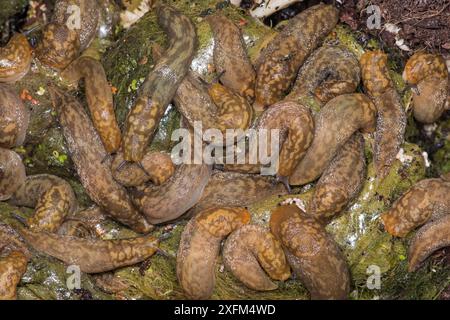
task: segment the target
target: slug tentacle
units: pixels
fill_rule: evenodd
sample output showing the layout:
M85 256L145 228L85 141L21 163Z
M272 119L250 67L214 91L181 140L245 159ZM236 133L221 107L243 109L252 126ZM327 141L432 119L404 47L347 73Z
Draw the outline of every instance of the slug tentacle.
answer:
M365 132L371 132L375 129L376 115L376 111L375 107L368 97L362 94L345 94L337 97L329 101L320 111L315 119L315 130L313 142L291 176L289 182L292 185L303 185L311 182L315 180L321 175L332 160L338 151L356 131L361 130Z
M220 244L225 237L232 232L250 221L250 214L246 209L240 208L225 208L213 208L203 211L198 215L192 218L185 227L182 234L177 255L177 278L183 290L188 297L192 299L207 299L212 295L215 284L215 265L220 249Z
M429 256L434 252L442 248L450 246L450 215L446 215L430 222L418 230L411 242L408 253L409 272L413 272L417 270L426 259Z
M270 152L271 140L271 130L278 129L280 133L279 139L281 147L278 159L278 165L277 176L280 180L291 175L313 141L314 127L314 119L309 109L295 102L289 101L281 102L269 107L262 115L257 126L257 130L263 129L268 130L267 141L264 142L267 147L267 155L272 156ZM261 168L261 164L249 164L249 154L246 154L246 164L242 165L238 164L229 165L225 165L225 170L247 173L258 173Z
M27 130L29 125L30 113L12 87L4 84L0 84L0 147L7 148L11 148L17 146L21 146L25 141Z
M412 91L413 101L413 110L415 119L423 123L434 123L442 114L446 108L446 102L449 94L448 89L449 75L445 60L442 56L420 52L415 54L407 61L403 74L403 78L407 84L416 86L418 92Z
M219 79L221 83L249 101L253 101L255 94L255 82L256 74L247 54L245 43L240 29L231 21L223 15L213 15L206 18L213 32L214 38L214 49L213 56L216 72L221 75Z
M394 203L391 209L382 214L381 218L385 228L391 235L398 237L404 237L410 232L416 228L424 224L432 218L441 215L450 213L450 182L442 179L426 179L419 182L412 187Z
M27 74L30 69L32 58L32 48L27 39L23 34L14 34L6 46L0 48L0 82L15 82L20 80Z
M272 212L270 223L270 227L272 232L282 243L289 264L309 291L312 299L347 299L350 291L350 276L347 264L340 250L337 245L330 237L322 225L312 217L308 216L295 205L288 205L279 207Z
M373 100L378 112L375 137L374 154L374 160L377 177L381 180L385 178L388 174L404 141L404 136L406 128L406 114L401 102L400 97L396 90L388 70L386 54L380 51L369 51L364 54L360 60L362 71L362 77L364 85L369 95Z
M305 10L290 20L283 30L270 42L266 48L262 50L256 66L256 74L257 74L255 91L256 97L255 109L262 109L275 103L282 100L287 91L291 86L295 78L300 67L311 52L320 45L322 41L331 31L337 23L339 14L338 10L332 5L319 4Z
M130 198L125 189L115 181L111 172L110 164L111 160L104 161L107 153L100 138L87 114L80 103L73 97L63 92L59 89L55 87L50 87L49 90L52 97L53 104L69 150L81 183L92 200L101 207L113 218L138 232L143 233L150 231L152 227L133 205Z
M90 57L80 57L69 65L60 76L65 79L75 84L83 77L85 82L86 97L92 120L95 127L98 132L107 152L111 154L117 152L120 146L121 140L121 132L117 123L114 109L112 92L107 80L104 68L100 62Z
M158 250L159 240L151 236L144 236L130 239L110 240L88 239L60 235L43 231L37 232L21 227L16 229L23 239L32 247L36 250L56 258L64 262L69 265L75 265L79 266L81 271L88 273L100 273L135 264L143 261L155 254Z
M128 115L126 122L126 127L122 143L124 154L124 160L132 162L137 162L141 161L145 153L146 147L153 137L160 120L164 113L170 101L174 96L176 91L186 75L195 54L197 47L197 37L195 27L189 18L167 5L157 3L156 8L159 23L169 36L169 46L164 55L149 74L141 87L136 103Z
M355 92L361 78L361 74L359 62L355 55L346 48L342 46L325 45L316 50L300 69L297 79L291 91L285 99L290 100L298 101L303 97L311 96L316 99L322 105L326 104L331 99L342 94L347 94Z
M233 275L251 289L259 291L267 291L279 288L271 279L283 281L290 277L290 269L280 243L266 228L255 225L246 225L236 230L229 236L225 242L223 250L223 255L225 267L233 273Z
M169 154L158 152L147 152L139 163L130 163L124 162L123 153L119 151L112 161L111 169L115 180L125 187L135 187L140 186L149 181L156 185L160 185L166 182L175 172L175 167Z
M18 154L12 150L0 148L0 201L4 201L10 199L11 197L24 182L26 178L25 167L22 162L22 160Z
M364 139L360 133L356 133L343 145L322 175L315 187L312 199L309 205L307 212L319 220L327 222L346 207L348 203L358 195L364 183L366 171L366 165L364 151Z
M35 208L35 213L32 217L28 219L27 224L32 230L54 232L56 232L62 224L65 218L75 212L78 205L75 195L69 183L62 179L53 175L41 174L40 175L28 176L26 180L13 195L9 202L14 205Z
M131 192L133 201L145 216L150 223L157 224L167 222L176 219L185 213L199 201L208 182L211 174L211 166L204 164L200 165L194 164L181 164L175 171L175 173L164 183L159 186L143 186Z

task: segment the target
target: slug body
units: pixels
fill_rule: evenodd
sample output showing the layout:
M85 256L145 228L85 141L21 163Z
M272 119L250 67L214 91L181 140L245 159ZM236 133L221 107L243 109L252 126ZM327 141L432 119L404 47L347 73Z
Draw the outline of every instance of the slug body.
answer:
M28 261L27 257L21 252L13 251L4 257L0 257L0 300L17 300L17 287L24 273L26 272Z
M377 177L381 180L387 176L404 141L404 135L406 127L406 114L398 94L390 77L387 62L387 55L380 51L369 51L362 56L360 61L362 69L362 77L364 85L369 95L373 100L378 112L375 137L374 154L374 160Z
M373 132L375 128L376 118L376 111L375 107L368 97L362 94L345 94L337 97L331 100L324 106L316 117L314 138L312 143L306 154L297 166L289 181L290 185L302 185L316 180L324 171L339 150L356 131L361 130L365 132Z
M27 74L30 69L32 58L32 49L26 37L22 34L14 34L6 46L0 48L0 82L15 82L20 80Z
M8 200L25 181L26 177L25 168L19 155L12 150L0 148L0 201Z
M163 4L158 4L156 10L159 23L166 32L169 39L169 46L162 57L147 77L141 88L136 103L129 113L126 122L126 128L123 139L122 144L124 152L124 160L131 162L137 162L141 161L145 153L145 149L153 137L160 120L166 110L169 103L188 71L193 58L196 52L197 44L197 36L193 23L185 16L171 7Z
M450 215L445 215L436 220L430 222L418 230L411 242L408 254L409 272L413 272L419 269L422 263L434 252L442 248L450 246Z
M208 182L211 174L211 167L205 164L201 165L193 164L182 164L176 170L173 176L163 184L159 186L150 186L139 189L132 192L132 197L133 201L136 205L146 217L149 222L153 224L157 224L170 221L179 217L191 208L199 201Z
M97 1L87 0L58 0L55 4L54 10L52 18L52 22L67 26L71 30L76 31L80 46L80 50L82 51L86 49L97 34L97 30L99 25L100 15L101 9Z
M159 240L151 236L144 236L130 239L110 240L86 239L68 236L63 236L43 231L35 232L22 227L17 230L25 241L36 250L56 258L64 262L69 265L76 265L80 267L80 270L86 273L100 273L135 264L143 261L150 257L158 251Z
M278 164L277 177L288 177L292 174L300 160L302 159L313 140L314 128L314 119L309 109L295 102L289 101L281 102L269 107L262 115L257 126L257 130L268 130L267 139L264 143L268 148L267 152L268 156L272 156L270 153L271 139L272 129L279 129L279 139L281 146L278 159ZM229 165L225 165L226 170L242 172L259 173L262 164L250 164L249 155L246 155L246 164L242 165L238 164Z
M392 235L398 237L404 237L410 232L416 228L424 224L432 218L444 214L450 213L450 182L442 179L426 179L417 183L395 202L390 210L382 214L381 218L386 230Z
M213 208L203 211L198 215L190 220L183 231L180 242L177 255L177 278L183 290L188 297L192 299L207 299L212 295L215 284L215 266L217 257L218 257L222 240L233 231L246 224L250 221L250 213L246 210L242 208Z
M0 147L7 148L11 148L17 146L21 146L24 142L29 123L30 113L14 90L10 87L8 85L0 84Z
M361 74L359 62L355 55L346 48L342 46L325 45L315 51L302 67L294 85L286 100L292 100L297 101L301 98L311 96L317 100L322 106L333 98L342 94L347 94L355 92L361 78Z
M294 272L299 276L302 282L310 292L311 299L316 300L334 299L339 300L347 299L350 291L350 277L347 264L340 250L335 242L329 236L322 225L312 217L308 216L295 205L289 205L279 207L272 212L270 223L270 227L272 232L281 242L284 248L287 259Z
M80 44L77 32L73 31L63 24L50 23L43 29L43 37L36 50L36 56L41 63L52 68L60 70L65 68L80 55Z
M149 231L153 228L138 211L134 207L125 189L116 182L112 175L110 167L110 159L106 160L108 155L91 121L81 105L76 99L69 95L54 87L49 87L52 98L54 107L58 115L59 122L62 127L65 139L77 172L81 182L90 198L101 207L113 218L139 232L144 233Z
M280 242L265 228L257 225L245 225L232 233L226 240L223 250L223 256L225 267L233 273L233 275L251 289L259 291L267 291L279 288L271 279L283 281L288 279L290 275L290 268L288 264Z
M175 167L169 154L158 152L147 152L139 165L135 163L124 163L123 153L119 152L114 158L111 168L115 180L125 187L135 187L140 186L149 181L156 185L160 185L167 181L175 172Z
M210 25L213 32L214 40L214 47L213 56L216 73L221 74L220 81L224 86L231 89L236 93L245 98L249 101L253 101L255 94L255 83L256 75L247 53L245 43L240 29L231 21L223 15L208 16L207 20Z
M117 152L120 146L121 140L121 132L117 123L113 103L113 98L111 89L108 83L104 69L100 62L90 57L80 57L69 65L64 71L61 76L71 82L76 83L83 77L85 81L86 96L92 120L95 127L98 132L107 152L111 154Z
M62 224L66 216L71 215L77 208L77 203L75 195L69 183L62 179L53 175L41 174L40 175L28 176L25 181L13 195L10 201L13 205L35 208L35 213L27 222L31 230L41 230L51 232L56 232Z
M434 122L441 116L445 109L448 95L448 91L449 75L445 60L442 56L420 52L413 55L406 64L403 74L404 80L410 85L415 85L418 89L413 91L413 105L414 117L420 122L429 124Z
M338 22L338 11L334 6L330 5L319 4L305 10L290 20L283 30L275 37L261 53L256 68L256 108L261 109L271 105L281 100L291 86L295 78L300 67L308 56L322 41L331 31Z
M216 171L211 177L198 204L189 212L193 215L204 209L217 206L232 207L243 207L251 205L268 197L276 195L282 195L286 194L286 190L284 186L276 182L274 178L266 176L246 174L231 172L226 172Z
M364 140L361 134L355 133L343 146L338 152L319 180L315 188L314 193L307 212L311 215L322 221L328 221L334 216L343 210L348 203L358 195L364 183L366 171L366 165L364 151Z

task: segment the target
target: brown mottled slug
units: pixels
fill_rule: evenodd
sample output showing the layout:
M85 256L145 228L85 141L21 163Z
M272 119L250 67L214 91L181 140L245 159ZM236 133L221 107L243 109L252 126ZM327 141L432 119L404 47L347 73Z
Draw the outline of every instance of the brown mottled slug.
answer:
M327 233L323 226L316 220L312 217L308 216L300 209L294 205L287 205L276 208L272 213L270 224L271 231L281 242L284 248L287 259L295 274L297 274L310 293L311 299L316 300L334 299L339 300L347 299L350 291L350 276L347 264L343 255L336 243Z
M409 272L413 272L419 269L422 263L434 252L442 248L450 246L450 215L446 215L441 217L428 223L418 230L411 242L408 253Z
M205 187L210 179L211 171L211 167L205 164L200 165L194 164L181 164L175 171L175 173L166 182L159 186L144 186L131 192L133 201L145 216L150 223L157 224L167 222L175 219L181 216L197 203L202 195Z
M301 98L311 96L317 100L322 106L333 98L342 94L347 94L355 92L361 77L359 62L355 55L345 47L332 45L324 45L315 51L300 69L297 79L291 91L285 99L297 101Z
M65 217L72 214L77 208L78 204L74 193L69 183L58 177L46 174L38 174L40 175L28 176L25 181L13 195L10 200L10 203L17 206L21 206L35 208L35 212L33 216L28 219L27 223L30 229L40 231L56 232L64 221Z
M210 15L207 20L213 32L214 40L214 47L213 56L216 72L221 75L219 79L221 83L249 101L253 101L255 94L255 81L256 75L247 53L245 43L240 29L231 21L223 15Z
M197 48L197 37L195 28L190 19L172 7L161 3L156 3L156 10L159 24L167 33L169 40L169 47L150 73L141 87L139 95L134 106L129 113L126 122L126 127L122 143L124 154L124 160L131 162L137 162L141 161L145 153L146 147L153 137L160 120L164 113L170 101L174 96L176 91L187 73Z
M297 166L289 181L290 185L303 185L311 182L317 179L324 171L338 151L356 131L361 130L365 132L373 132L375 128L376 118L376 108L367 96L360 94L345 94L337 97L329 101L320 111L316 117L315 122L315 130L313 142L303 158Z
M17 287L23 275L27 271L28 258L21 252L17 251L13 251L4 257L0 257L0 300L17 300Z
M381 218L385 228L391 235L398 237L405 237L411 231L424 224L432 218L440 215L450 213L450 182L442 179L426 179L417 183L412 187L394 203L391 209L382 214Z
M274 290L278 288L277 284L270 279L285 281L290 277L290 268L288 264L280 242L264 227L256 225L245 225L232 233L225 242L223 249L224 266L231 271L233 275L251 289L259 291L265 291Z
M83 107L74 97L53 86L48 88L52 97L53 105L56 112L69 150L81 183L92 200L105 210L112 218L130 227L137 232L144 233L150 231L153 227L146 220L136 209L133 205L130 198L125 189L115 181L111 172L110 163L111 162L98 134Z
M240 208L225 208L213 208L203 211L198 215L192 218L185 227L182 234L177 255L177 278L183 290L188 297L192 299L208 299L212 295L215 284L215 268L216 260L219 254L221 242L225 237L238 228L246 224L250 221L250 214L246 209Z
M25 181L26 178L25 167L22 162L22 160L18 154L12 150L0 148L0 201L8 200Z
M29 124L30 114L29 110L25 106L22 101L13 88L8 85L0 84L0 147L7 148L11 148L17 146L21 146L24 142Z
M86 91L86 97L92 120L94 125L98 132L107 152L110 154L116 153L120 146L121 140L121 132L117 123L114 109L112 92L107 80L104 68L100 62L90 57L84 57L82 56L73 62L62 72L61 76L65 79L75 84L82 78L84 78Z
M283 30L262 50L256 65L256 74L257 74L255 91L256 97L255 109L260 110L281 100L291 86L295 78L300 67L308 56L322 41L331 31L337 23L339 14L338 10L332 5L319 4L305 10L290 20Z
M15 82L21 79L27 74L30 69L32 58L32 49L26 37L22 34L14 34L5 47L0 47L0 82Z
M119 268L136 264L145 260L155 254L158 250L159 240L151 236L144 236L135 238L114 240L86 239L68 236L64 236L44 231L37 232L21 227L16 229L24 240L32 247L36 250L56 258L64 262L69 265L76 265L80 267L80 270L86 273L99 273L113 270Z
M135 187L140 186L149 181L156 185L160 185L167 181L175 172L175 166L169 154L158 152L154 152L150 151L145 154L139 165L135 163L124 163L123 152L119 152L114 158L112 162L111 169L115 180L125 187Z
M403 78L408 85L416 86L417 90L413 90L412 94L413 98L413 107L414 117L420 122L429 124L434 122L441 116L445 109L447 98L449 94L448 89L449 75L445 60L441 55L435 55L422 52L418 52L411 57L407 62L403 74Z
M378 112L375 136L374 155L374 160L377 177L381 180L385 178L388 174L404 141L404 135L406 127L406 114L401 102L400 96L397 92L390 76L387 61L387 55L380 51L368 51L361 57L360 62L362 70L362 77L364 85L369 95L373 100Z
M364 151L364 140L361 134L355 133L341 148L322 175L315 187L312 199L307 210L308 213L321 221L327 222L337 214L343 210L348 203L358 195L364 183L366 171L366 165Z

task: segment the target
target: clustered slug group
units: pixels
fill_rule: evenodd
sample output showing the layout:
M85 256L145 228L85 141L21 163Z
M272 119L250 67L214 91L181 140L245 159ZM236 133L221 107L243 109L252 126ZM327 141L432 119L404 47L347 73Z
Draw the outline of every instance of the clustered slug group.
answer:
M174 221L187 213L190 219L182 233L177 255L176 271L179 283L188 298L207 299L214 293L216 260L221 253L225 267L248 288L259 291L276 290L280 281L285 281L295 274L308 290L312 299L345 299L349 297L351 277L345 257L324 227L359 194L366 176L365 141L362 134L374 134L373 155L377 177L381 182L388 174L404 140L406 113L389 73L386 54L380 51L368 51L359 59L345 47L322 42L338 23L339 12L334 6L321 4L308 8L293 18L262 50L254 67L250 61L240 29L224 15L216 14L207 18L215 40L213 57L217 80L208 84L189 69L198 47L196 28L189 18L169 5L158 2L154 5L160 26L168 36L168 46L164 51L155 45L153 52L155 65L147 76L129 113L122 133L116 119L111 91L101 62L82 54L98 33L100 10L96 1L78 0L58 0L51 22L46 25L34 55L41 64L59 71L62 78L74 85L84 77L89 116L77 99L56 84L48 85L54 109L79 179L87 194L98 207L94 209L144 235L131 239L103 240L92 234L77 231L69 218L80 210L72 187L61 178L46 174L27 176L20 156L11 149L24 143L30 115L10 84L28 74L34 53L24 35L17 34L0 52L0 200L35 209L31 218L11 227L0 223L0 299L15 299L17 286L31 257L30 248L54 257L68 264L76 264L85 273L100 273L142 262L158 252L160 239L148 234L155 225ZM183 164L175 166L168 154L147 149L171 100L182 115L186 126L191 128L200 120L204 129L280 129L279 167L275 177L260 175L261 165L227 164L220 170L206 164ZM380 217L388 233L401 238L420 226L410 246L409 269L414 272L431 252L450 244L450 178L420 180ZM412 56L405 67L404 79L413 89L413 113L418 122L433 123L448 106L448 72L443 57L419 52ZM292 204L283 204L272 211L269 226L254 225L247 206L270 196L289 193L291 186L301 186L319 180L305 211ZM76 4L81 10L81 25L78 30L68 27L67 6ZM321 107L314 111L301 101L310 97ZM365 94L355 92L362 79Z

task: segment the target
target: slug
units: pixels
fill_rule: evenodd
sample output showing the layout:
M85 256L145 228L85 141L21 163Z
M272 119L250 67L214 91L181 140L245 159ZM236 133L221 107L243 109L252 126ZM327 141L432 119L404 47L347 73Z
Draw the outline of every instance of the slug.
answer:
M17 146L21 146L25 140L30 118L30 113L12 87L0 83L0 147L7 148L11 148Z
M338 22L339 14L338 10L332 5L318 4L303 11L289 21L285 27L261 52L256 65L256 84L255 88L256 100L255 109L260 110L281 100L291 86L295 78L300 67L311 52L318 47L324 38L328 35Z
M249 101L253 101L255 94L255 84L256 74L254 69L247 54L246 47L241 30L231 21L223 15L208 16L207 20L213 33L214 41L214 45L213 58L216 72L221 75L219 79L221 83Z
M59 23L57 24L65 25L77 33L80 45L80 50L83 51L86 49L97 34L97 32L100 20L100 13L101 9L97 1L87 0L58 0L55 4L54 10L52 18L52 22Z
M391 209L381 215L381 218L385 228L391 235L398 237L405 237L411 231L424 224L432 218L445 213L450 213L450 182L440 179L426 179L417 183L412 187L394 203Z
M271 279L283 281L287 280L290 276L290 268L288 264L280 242L264 227L255 225L245 225L232 233L225 242L223 249L223 258L225 267L239 280L245 284L249 289L260 291L268 291L277 289L278 287Z
M121 133L116 119L111 88L106 77L105 70L100 62L90 57L80 57L69 65L60 76L70 82L75 84L83 77L85 82L86 97L92 120L94 125L98 132L107 152L110 154L116 153L120 146L121 140Z
M0 257L0 300L17 300L17 287L23 275L27 269L28 260L26 256L21 252L13 251L4 257Z
M429 256L434 252L442 248L450 246L450 215L446 215L430 222L418 230L411 242L408 253L408 268L409 272L413 272L419 269L421 265L426 259Z
M387 55L380 51L368 51L361 57L360 62L362 70L362 77L364 85L369 95L373 100L378 112L375 136L374 155L374 162L377 176L379 180L383 180L388 174L404 141L404 135L406 127L406 114L398 94L390 77L387 62Z
M124 159L129 162L137 162L141 161L145 153L146 147L153 137L159 122L175 93L188 71L191 63L196 52L198 42L195 28L190 19L173 8L167 5L156 3L156 11L160 26L164 29L168 36L169 40L169 46L164 55L156 64L141 87L140 92L135 104L129 113L126 122L126 127L122 143L124 154Z
M316 185L312 198L307 211L311 215L321 221L328 222L337 214L343 210L348 203L358 195L364 183L366 171L366 165L364 151L364 140L361 134L355 133L342 147L338 152L324 172Z
M194 164L181 164L175 171L174 175L163 184L159 186L144 186L131 192L133 201L145 216L150 223L157 224L167 222L175 219L181 216L198 202L203 193L204 189L208 182L211 174L211 167L205 164L200 165Z
M139 165L135 163L124 163L123 152L119 152L114 158L111 167L112 173L116 181L126 187L135 187L140 186L149 181L156 185L160 185L167 181L175 172L175 167L169 154L158 152L147 152L144 156Z
M257 126L257 130L264 129L269 130L266 143L267 148L271 147L270 130L276 129L280 130L279 140L281 144L281 149L279 153L277 176L280 181L285 181L293 172L299 162L303 157L313 141L314 127L314 119L309 109L295 102L289 101L284 101L271 106L265 110L260 119ZM231 171L254 173L258 173L262 164L249 164L249 156L247 153L246 158L246 164L242 165L239 164L225 165L225 169Z
M74 193L69 183L58 177L46 174L38 174L40 175L28 176L25 181L13 195L10 200L10 203L16 206L21 206L35 208L35 212L33 216L28 219L27 223L31 230L41 230L51 232L56 232L62 224L66 216L71 215L77 208L78 204Z
M222 240L233 231L246 224L250 221L250 214L246 209L240 208L225 208L213 208L203 211L198 215L190 220L184 229L182 233L177 255L177 263L176 267L178 280L183 290L188 297L192 299L207 299L212 295L215 284L215 264L219 253Z
M449 93L447 88L449 81L449 75L445 60L441 55L436 55L421 52L414 54L407 62L403 74L403 78L408 85L415 86L417 90L413 90L412 94L413 100L413 111L415 119L423 123L429 124L435 122L442 114L446 108L447 97Z
M376 118L376 111L375 107L368 97L362 94L346 94L337 97L329 101L320 111L316 117L314 138L312 143L305 156L299 163L290 177L289 182L292 185L303 185L311 182L317 179L323 172L332 160L336 153L356 131L361 130L365 132L373 132L375 128Z
M26 177L25 166L23 165L22 160L18 154L11 150L7 149L0 148L0 201L8 200L25 181Z
M27 74L30 69L32 58L32 48L27 39L23 34L14 34L6 45L6 46L0 48L0 82L15 82L20 80Z
M243 207L251 205L268 197L276 195L282 195L286 194L286 189L273 178L268 176L236 173L237 172L227 172L215 171L212 175L206 187L200 200L195 207L190 210L190 215L194 215L199 212L207 208L220 206L229 207Z
M78 36L76 32L68 28L66 25L54 23L50 23L43 29L43 37L36 49L36 57L41 63L54 69L61 70L65 68L80 55L80 44Z
M99 273L114 270L119 268L136 264L145 260L155 254L158 250L159 240L151 236L144 236L135 238L114 240L86 239L68 236L64 236L44 231L32 231L23 227L18 227L17 231L26 242L37 251L49 255L62 261L68 265L75 265L79 266L81 271L87 273Z
M334 299L339 300L347 299L350 291L350 276L347 264L340 250L337 245L327 233L323 226L316 220L312 217L308 216L300 209L294 205L288 205L276 208L272 213L270 224L270 228L272 232L281 242L284 248L287 259L294 273L298 275L300 279L310 293L311 299L316 300Z
M51 86L49 90L55 110L65 138L72 159L81 182L87 193L92 200L101 207L114 219L130 227L137 232L144 233L148 232L153 228L135 208L132 203L130 198L125 189L115 181L111 172L110 165L111 160L106 156L108 155L91 121L81 105L75 98L55 87Z
M353 53L343 46L328 45L324 45L314 52L301 68L291 91L285 99L297 101L303 97L311 96L317 100L321 106L337 96L355 92L361 77L359 62Z

